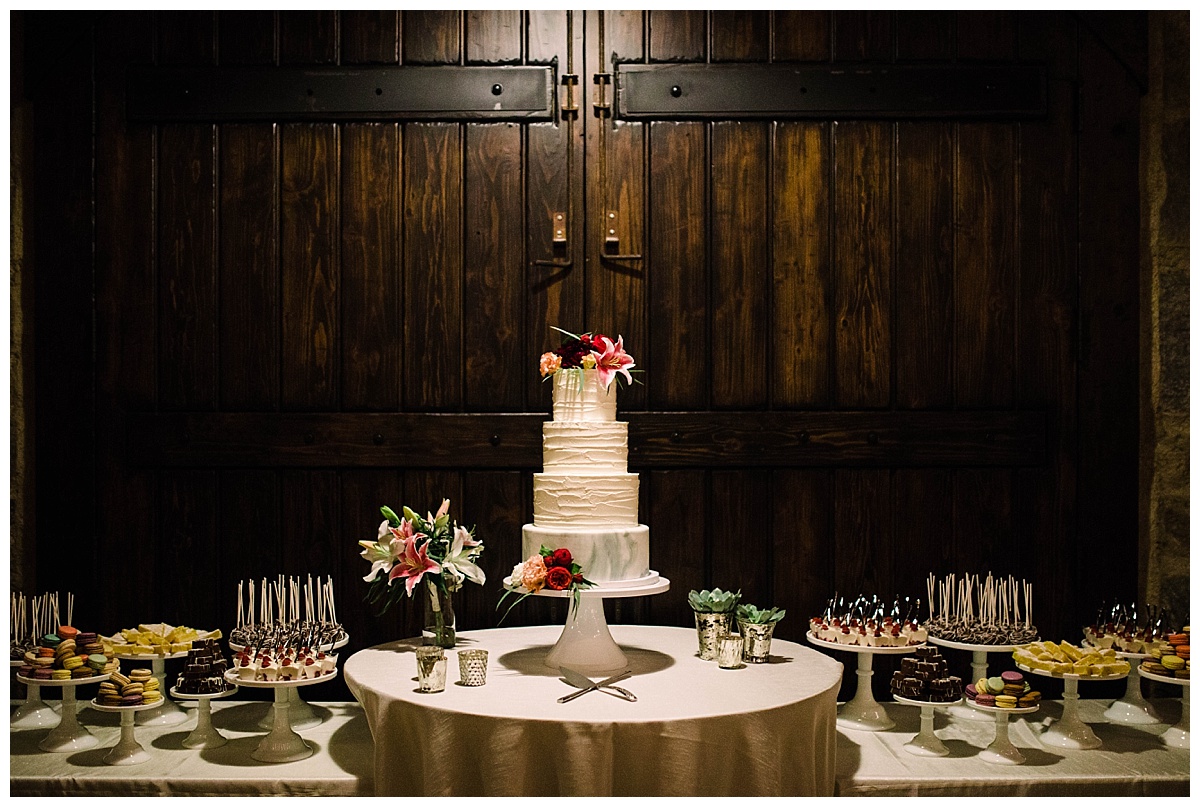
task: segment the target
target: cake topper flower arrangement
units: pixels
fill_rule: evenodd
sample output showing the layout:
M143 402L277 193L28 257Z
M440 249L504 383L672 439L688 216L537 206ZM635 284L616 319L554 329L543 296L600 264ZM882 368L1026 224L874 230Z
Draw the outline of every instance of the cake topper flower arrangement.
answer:
M482 585L486 579L485 573L476 563L485 546L474 538L474 528L465 528L450 520L450 501L445 498L436 514L428 514L423 518L405 505L402 518L386 506L379 508L385 519L380 523L376 539L357 542L364 548L360 555L372 565L370 571L363 579L371 584L365 599L372 604L383 600L382 616L390 605L404 597L410 597L420 588L429 598L427 603L432 611L438 644L448 641L453 644L453 613L443 615L443 608L449 607L449 595L459 590L466 581Z
M607 389L615 378L622 377L626 384L632 384L634 380L630 372L635 366L634 360L624 349L622 335L614 342L608 337L599 333L586 333L579 335L551 326L567 337L559 347L542 355L539 362L539 368L543 378L547 378L562 370L585 369L597 369L602 387Z
M497 605L497 611L510 595L519 594L518 598L512 603L501 618L501 623L516 605L528 597L544 589L559 591L571 590L573 607L577 606L581 591L596 585L584 577L582 569L574 560L570 551L565 548L551 549L543 545L537 554L515 566Z

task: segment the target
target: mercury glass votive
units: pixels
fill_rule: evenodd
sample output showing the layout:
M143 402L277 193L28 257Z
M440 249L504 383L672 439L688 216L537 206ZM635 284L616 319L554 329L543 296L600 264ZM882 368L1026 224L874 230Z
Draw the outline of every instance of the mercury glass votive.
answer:
M742 667L743 639L740 634L726 634L718 639L717 658L718 666L723 669L736 669Z
M488 657L488 651L483 649L472 649L458 652L458 658L460 678L460 683L465 686L483 686L486 682L486 677Z
M417 666L419 690L423 692L442 692L445 688L447 662L442 648L435 645L416 647Z

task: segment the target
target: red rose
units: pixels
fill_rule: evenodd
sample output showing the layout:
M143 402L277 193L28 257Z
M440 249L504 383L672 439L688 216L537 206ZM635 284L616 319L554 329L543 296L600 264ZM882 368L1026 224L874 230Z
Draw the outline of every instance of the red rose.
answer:
M554 590L564 590L570 587L572 583L572 575L568 569L560 566L556 566L548 569L545 581L547 588Z
M573 560L572 556L569 550L565 548L556 548L547 559L547 567L559 567L570 568Z

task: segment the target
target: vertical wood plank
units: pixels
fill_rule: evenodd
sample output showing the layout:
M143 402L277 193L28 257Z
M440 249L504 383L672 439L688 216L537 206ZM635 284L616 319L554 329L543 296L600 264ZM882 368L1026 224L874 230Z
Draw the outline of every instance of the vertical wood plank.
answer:
M773 598L771 565L772 536L755 519L745 517L749 503L761 503L769 513L770 503L763 499L771 489L769 472L759 469L746 469L737 471L717 470L711 472L710 507L711 523L718 526L710 532L711 549L709 575L710 585L726 589L742 588L742 602L766 608Z
M403 176L405 211L403 244L404 260L404 321L403 350L407 359L402 376L402 398L406 410L457 409L462 401L462 342L461 338L462 296L462 166L461 128L454 123L414 123L406 125Z
M523 202L521 128L514 123L466 125L465 183L467 190L465 208L465 253L471 256L469 270L464 274L463 309L468 313L463 322L463 349L465 360L464 394L466 407L472 411L519 411L522 407L526 378L516 368L532 369L535 357L526 354L522 324L523 300L523 219L510 211L520 211Z
M1006 407L1012 404L1014 369L1014 313L1016 270L1015 237L1015 138L1011 124L960 124L958 136L955 265L955 367L957 404L972 407Z
M650 270L649 305L655 314L651 322L649 343L642 347L650 407L662 409L702 409L707 407L708 350L706 244L703 225L706 217L706 127L704 123L656 122L650 124L650 198L668 200L672 203L653 206L650 212L650 243L654 245L653 264Z
M768 176L768 133L767 124L720 122L711 125L711 174L712 358L712 401L715 408L754 408L766 404L770 341L762 325L769 313L767 188Z
M834 476L833 544L836 548L833 579L836 591L848 600L861 594L877 594L882 600L895 590L890 471L886 469L836 470Z
M451 514L461 526L476 528L476 538L485 545L478 562L488 580L482 587L468 582L457 596L461 605L455 604L458 630L472 630L495 626L503 611L497 612L497 602L502 579L510 574L514 565L522 561L521 527L529 521L525 503L527 496L522 473L515 471L482 471L463 473L463 488L461 501L452 503Z
M722 11L715 10L710 12L712 61L719 62L765 60L769 53L770 41L770 12L763 10Z
M825 123L781 122L774 127L773 225L773 284L771 329L773 345L772 405L785 408L826 405L829 400L830 341L828 304L830 288L829 263L829 125Z
M218 25L218 64L225 65L272 64L276 57L276 11L217 11Z
M928 597L925 593L927 576L931 573L941 578L950 573L974 572L974 565L965 568L958 566L959 557L955 555L955 525L954 470L948 469L901 468L895 470L892 477L893 505L892 517L894 547L895 591L903 596L920 597L923 604L922 619L928 616Z
M319 11L280 11L279 16L280 64L332 64L337 62L339 56L338 52L337 21L335 11L323 10Z
M400 11L372 9L368 10L347 10L339 12L339 25L341 57L341 64L374 64L393 65L399 62L400 28Z
M397 123L347 124L342 129L341 158L341 298L345 315L341 327L341 406L348 410L397 410L400 403L399 368L403 366L401 322L397 314L402 309L400 265L400 132Z
M954 26L955 16L953 12L941 11L906 11L895 11L894 20L896 31L896 58L900 61L944 60L953 58L955 54Z
M340 577L345 547L354 545L358 538L344 541L340 529L340 485L338 472L319 470L314 471L286 469L279 473L281 512L286 514L287 533L277 560L279 567L277 574L288 576L301 576L309 574L331 574L336 578Z
M357 541L376 540L379 525L383 520L379 507L387 505L397 512L406 501L402 487L402 473L398 470L352 469L340 473L341 534L343 538L338 548L343 564L341 577L335 577L334 589L337 614L354 647L367 647L416 634L407 632L404 619L405 608L392 607L380 616L382 603L370 604L365 601L369 584L361 579L371 568L362 556ZM331 573L322 571L323 578Z
M649 62L688 62L703 61L707 50L707 14L703 11L649 10Z
M446 64L459 62L462 49L461 42L462 12L455 10L412 10L403 12L402 29L402 56L404 64Z
M892 127L889 123L834 123L834 282L836 404L847 407L883 407L889 403L891 359L891 302L893 246L892 225Z
M771 484L772 585L773 593L771 605L783 608L802 618L794 621L780 637L802 642L808 618L821 612L825 604L833 594L832 587L836 549L832 542L832 477L830 472L799 469L782 469L772 473Z
M163 473L162 479L160 510L162 514L160 551L155 556L155 569L158 580L178 580L182 569L187 571L187 579L193 580L193 585L157 586L156 605L162 621L178 625L218 625L218 602L221 558L210 549L217 545L217 499L216 472L183 470Z
M560 58L561 67L566 73L567 55L567 17L571 17L574 36L582 37L583 14L572 11L554 11L543 9L530 9L528 13L526 40L525 46L527 51L526 62L530 64L550 64L556 56Z
M467 10L466 15L466 60L468 64L515 64L521 62L524 16L521 10Z
M651 598L649 609L655 624L688 626L692 622L691 611L686 598L689 591L710 588L705 551L710 544L706 471L699 469L685 469L647 472L641 475L641 484L650 494L645 508L641 513L642 521L650 526L650 567L672 580L668 593ZM714 584L724 588L734 582L722 571Z
M893 54L893 12L877 10L847 10L833 12L833 60L838 61L891 61Z
M960 10L955 12L956 36L958 57L963 60L987 60L991 61L1012 59L1016 52L1016 12L1001 10L970 11Z
M953 387L951 349L953 342L953 263L954 231L953 127L949 124L901 122L897 130L895 325L896 405L902 408L945 408L953 404Z
M803 10L774 10L774 58L778 61L824 61L829 59L831 54L831 13L827 11Z
M283 544L297 539L290 534L290 519L286 538L283 527L286 517L283 510L278 473L274 470L253 470L231 469L220 472L218 494L218 510L219 526L216 546L223 560L217 601L224 619L219 623L222 627L236 624L236 592L238 583L253 580L257 589L263 578L274 579L281 571L280 560L285 550Z
M1012 514L1012 471L1008 469L973 469L967 468L954 471L954 548L952 558L952 569L985 575L990 571L1000 576L1022 576L1024 569L1024 555L1014 541Z
M644 23L647 12L636 10L617 10L605 12L605 33L603 70L611 70L615 64L635 62L645 61L644 51L646 44L644 40Z
M289 410L337 409L339 390L339 282L337 221L339 216L338 195L337 129L331 124L286 124L281 130L282 173L281 180L282 334L281 338L283 366L281 390L282 406Z

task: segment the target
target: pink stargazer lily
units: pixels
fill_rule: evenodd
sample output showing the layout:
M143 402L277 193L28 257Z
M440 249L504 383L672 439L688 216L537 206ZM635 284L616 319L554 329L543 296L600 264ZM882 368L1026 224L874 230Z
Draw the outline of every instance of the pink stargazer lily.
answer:
M635 366L633 358L623 350L623 338L620 334L615 344L607 337L602 336L598 338L604 349L600 351L593 350L591 354L596 360L596 365L601 383L606 389L618 373L624 376L627 383L632 383L632 378L628 370Z
M419 533L411 535L411 525L409 525L410 536L405 539L403 550L389 574L389 584L399 578L404 578L408 595L411 595L413 589L422 579L425 573L436 573L440 571L440 565L428 557L426 544L417 545L417 537L425 537ZM407 524L406 520L402 525Z

